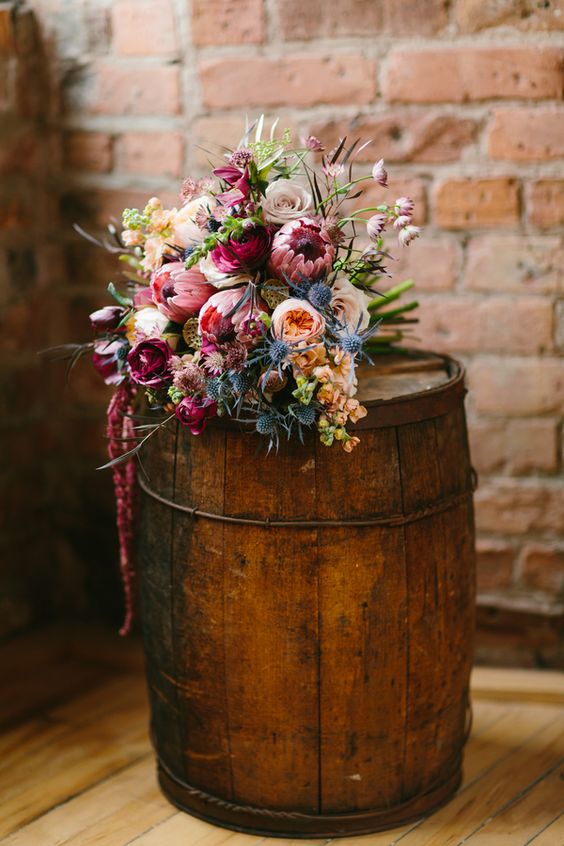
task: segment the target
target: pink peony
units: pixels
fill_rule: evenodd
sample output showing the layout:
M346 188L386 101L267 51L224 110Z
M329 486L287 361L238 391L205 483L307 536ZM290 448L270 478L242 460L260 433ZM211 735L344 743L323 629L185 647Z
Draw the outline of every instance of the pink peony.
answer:
M218 342L224 342L236 338L246 345L251 343L256 334L254 330L260 313L267 310L266 304L260 299L255 299L255 303L252 307L250 298L233 313L245 292L244 288L221 290L210 297L201 310L199 317L199 324L200 332L203 336Z
M229 274L236 273L242 270L250 270L259 266L265 260L271 244L271 232L263 226L251 226L245 231L244 235L237 240L231 235L226 244L218 244L211 253L212 260L219 271Z
M323 317L308 301L296 298L289 298L278 305L273 312L271 326L273 334L278 338L287 342L298 342L303 341L310 342L322 335L325 328L325 321Z
M320 225L310 218L305 217L285 223L274 237L269 266L271 273L281 279L297 282L307 279L315 279L329 272L332 266L335 255L335 247L330 241L328 235Z
M176 406L175 413L177 418L183 426L187 426L193 435L198 435L202 433L206 427L209 420L217 415L217 404L209 398L186 397Z
M176 323L184 323L189 317L197 315L202 306L216 290L212 285L208 283L199 269L194 267L187 270L182 262L171 262L165 264L152 276L151 285L153 300L160 312Z

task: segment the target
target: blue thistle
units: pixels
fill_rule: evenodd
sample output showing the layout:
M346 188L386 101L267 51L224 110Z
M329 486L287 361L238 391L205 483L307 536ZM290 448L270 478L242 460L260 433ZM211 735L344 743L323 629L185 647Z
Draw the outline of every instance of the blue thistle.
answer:
M350 334L341 339L340 346L343 351L352 355L356 355L361 352L363 345L363 339L358 333L350 333Z
M217 402L221 400L223 395L224 386L220 378L214 377L216 378L209 379L206 384L206 392L208 397L214 401Z
M332 297L332 292L330 287L320 280L312 285L307 293L307 297L310 303L317 309L324 310L329 307Z
M269 411L265 411L258 416L256 422L256 431L263 435L272 435L277 431L278 425L277 415L274 413Z
M300 423L305 426L312 426L317 417L317 411L315 407L311 405L306 406L300 405L294 409L295 416Z
M248 374L242 372L230 374L229 378L233 391L237 394L243 394L251 387L252 381Z
M192 246L185 248L182 253L182 259L183 261L187 261L190 257L194 251L195 248Z
M268 357L273 365L277 366L283 363L289 355L289 347L287 343L280 339L274 339L268 349Z
M221 227L222 223L214 218L210 218L207 223L207 227L210 232L214 233L218 231Z

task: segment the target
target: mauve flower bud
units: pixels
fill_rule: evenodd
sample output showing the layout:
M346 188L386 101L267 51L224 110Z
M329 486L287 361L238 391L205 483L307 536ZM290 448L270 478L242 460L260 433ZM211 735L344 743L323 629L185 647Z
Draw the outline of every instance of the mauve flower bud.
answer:
M384 229L387 221L386 215L382 214L374 214L366 223L368 237L375 242Z
M372 176L375 181L376 182L383 187L388 187L388 175L384 167L384 160L380 159L373 167L372 172Z
M402 246L407 246L415 239L420 235L421 230L418 226L409 225L399 231L398 238L399 244Z
M324 150L322 143L315 136L311 135L304 139L303 140L303 144L306 149L316 152L320 152Z
M411 217L413 213L414 207L414 203L412 199L408 197L401 197L395 200L395 209L398 216L406 216Z
M119 306L106 306L97 310L89 315L92 328L96 333L107 332L117 329L125 311Z

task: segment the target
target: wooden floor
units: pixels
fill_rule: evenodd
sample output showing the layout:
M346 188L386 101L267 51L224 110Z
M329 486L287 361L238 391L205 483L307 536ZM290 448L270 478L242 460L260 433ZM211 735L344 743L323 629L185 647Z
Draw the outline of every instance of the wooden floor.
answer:
M0 688L0 721L4 728L0 736L0 846L217 846L251 846L259 842L272 844L325 843L330 841L295 841L246 836L215 827L176 811L159 793L147 732L147 710L140 654L136 642L124 642L105 633L75 632L52 630L0 649L1 678L11 680ZM473 679L474 727L466 752L464 786L446 807L424 820L384 833L337 841L375 846L564 846L564 674L546 672L477 669Z

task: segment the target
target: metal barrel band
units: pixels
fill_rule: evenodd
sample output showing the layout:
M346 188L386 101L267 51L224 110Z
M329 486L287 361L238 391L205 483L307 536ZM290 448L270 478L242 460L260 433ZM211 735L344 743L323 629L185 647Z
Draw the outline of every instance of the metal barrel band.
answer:
M477 484L477 478L474 470L472 474L472 483L470 487L460 493L439 499L422 508L414 510L405 514L401 513L380 517L357 519L329 520L291 520L257 519L231 516L208 512L195 507L186 506L169 499L152 490L142 478L138 477L138 482L141 489L146 495L171 508L186 514L193 518L199 518L234 524L260 526L268 529L277 528L301 528L305 529L338 527L401 526L450 510L461 504L472 496Z

